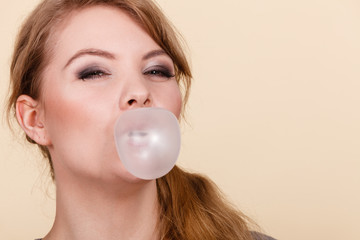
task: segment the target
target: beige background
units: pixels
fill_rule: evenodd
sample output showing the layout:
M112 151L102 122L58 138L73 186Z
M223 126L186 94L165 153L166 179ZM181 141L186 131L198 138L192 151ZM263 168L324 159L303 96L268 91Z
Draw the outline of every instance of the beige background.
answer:
M275 0L158 0L161 6L169 17L183 34L189 45L195 79L188 111L189 126L184 127L183 147L179 164L191 170L204 173L211 177L234 203L263 227L264 231L276 238L297 240L310 239L336 240L341 239L360 240L360 93L360 2L356 0ZM43 236L51 227L54 209L51 184L49 185L38 154L18 137L11 135L6 125L2 124L0 130L0 239L32 239ZM0 7L1 36L0 41L0 96L2 101L7 91L9 62L15 34L24 17L38 1L34 0L1 0Z

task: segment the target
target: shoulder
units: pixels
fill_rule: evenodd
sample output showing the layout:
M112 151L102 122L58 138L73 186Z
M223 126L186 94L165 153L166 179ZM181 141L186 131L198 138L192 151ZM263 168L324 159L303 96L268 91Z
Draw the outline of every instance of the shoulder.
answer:
M273 238L264 234L258 232L252 231L251 234L254 240L277 240Z

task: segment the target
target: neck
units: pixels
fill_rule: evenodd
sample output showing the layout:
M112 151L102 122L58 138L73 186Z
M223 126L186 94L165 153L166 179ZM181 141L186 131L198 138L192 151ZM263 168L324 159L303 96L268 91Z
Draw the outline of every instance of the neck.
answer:
M70 239L75 240L85 239L89 240L98 239L120 239L129 240L133 239L144 240L152 240L157 239L157 219L159 218L157 192L156 187L156 180L150 181L142 181L134 183L125 182L114 185L94 183L81 183L74 181L61 181L61 184L57 184L56 209L56 216L53 228L44 240Z

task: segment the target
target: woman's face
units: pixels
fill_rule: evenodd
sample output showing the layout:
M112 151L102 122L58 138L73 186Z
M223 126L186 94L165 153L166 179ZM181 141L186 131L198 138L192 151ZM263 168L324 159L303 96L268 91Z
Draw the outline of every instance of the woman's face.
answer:
M121 10L102 6L98 6L72 13L68 19L60 26L50 40L52 52L51 59L43 75L41 103L44 111L43 120L49 142L49 148L53 161L55 173L57 179L62 176L67 178L72 176L96 178L106 180L122 178L130 180L135 180L124 168L116 153L113 132L115 121L123 112L133 108L148 107L159 107L167 109L175 114L179 118L181 107L181 95L176 81L174 77L174 66L171 59L134 20Z

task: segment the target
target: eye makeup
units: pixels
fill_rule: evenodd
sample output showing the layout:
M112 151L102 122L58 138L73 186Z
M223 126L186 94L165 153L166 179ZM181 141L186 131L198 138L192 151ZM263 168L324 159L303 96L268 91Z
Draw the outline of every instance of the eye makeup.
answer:
M156 64L150 65L141 72L143 75L155 80L165 80L170 79L175 77L174 68L173 66L169 67L168 64L158 63L160 64ZM99 79L112 75L110 71L96 64L92 65L88 65L79 69L79 70L75 72L75 75L78 80L84 80L82 81Z
M95 65L96 66L92 66L86 67L78 72L76 74L77 78L81 80L88 80L102 78L102 77L111 75L109 72L100 67Z
M171 70L169 67L162 65L154 65L145 69L143 72L144 75L154 76L169 79L175 77L175 75L171 67Z

